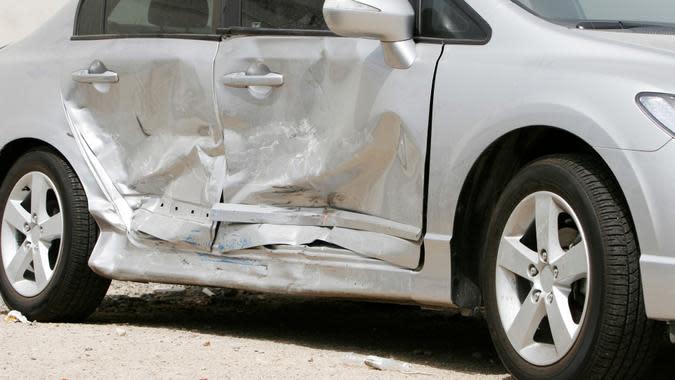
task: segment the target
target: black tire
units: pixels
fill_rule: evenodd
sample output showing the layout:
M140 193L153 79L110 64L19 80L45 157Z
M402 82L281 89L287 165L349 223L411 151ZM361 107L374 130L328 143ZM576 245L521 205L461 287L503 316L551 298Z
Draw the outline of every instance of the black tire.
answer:
M516 175L503 192L491 219L482 263L481 278L487 322L497 351L507 369L518 379L634 379L647 369L664 334L661 325L647 319L644 307L639 266L639 247L628 208L617 183L607 168L588 155L560 155L543 158L529 165ZM557 362L548 366L535 366L521 357L511 344L501 322L497 303L495 274L498 249L507 220L518 204L529 195L540 191L551 192L561 197L575 210L585 233L590 255L590 283L587 310L578 338L568 353Z
M62 247L59 260L54 268L54 275L44 290L34 297L24 297L15 290L7 276L4 263L0 267L0 291L5 302L9 308L20 311L31 320L50 322L75 322L84 320L95 311L105 295L110 284L110 280L104 279L95 274L88 266L88 260L97 240L98 230L96 223L89 213L87 198L81 183L73 170L63 158L47 150L33 150L18 159L9 171L0 188L0 221L4 217L6 204L13 188L24 175L33 172L41 172L52 180L60 196L62 204L63 224Z

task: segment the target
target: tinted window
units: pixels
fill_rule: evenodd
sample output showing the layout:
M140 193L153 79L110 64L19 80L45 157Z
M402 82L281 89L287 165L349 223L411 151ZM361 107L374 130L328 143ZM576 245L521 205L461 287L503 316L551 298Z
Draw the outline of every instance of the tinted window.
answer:
M145 34L209 34L214 32L212 12L213 6L213 0L107 0L105 16L105 34L128 34L132 35Z
M102 22L104 1L98 0L84 0L81 4L78 12L78 16L76 34L81 35L93 35L102 34Z
M255 28L297 29L314 30L325 30L327 27L324 21L322 12L324 0L241 0L241 26Z
M420 21L420 36L427 37L449 39L482 40L487 39L487 34L474 19L466 12L453 0L422 0L420 6L420 13L419 17Z

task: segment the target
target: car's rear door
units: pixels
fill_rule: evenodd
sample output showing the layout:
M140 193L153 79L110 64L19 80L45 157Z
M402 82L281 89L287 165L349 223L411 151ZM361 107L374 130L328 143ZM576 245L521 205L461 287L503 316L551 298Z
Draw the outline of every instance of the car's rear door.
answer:
M222 131L214 108L213 65L220 38L215 32L219 15L219 0L85 0L80 3L74 36L64 56L62 90L65 106L75 134L107 194L114 201L115 207L132 239L168 243L172 246L208 251L213 240L214 225L208 216L211 206L219 200L222 189L223 151Z
M416 268L420 262L420 242L423 229L425 174L429 128L429 112L435 65L441 54L442 44L437 41L420 41L417 45L418 58L408 70L393 69L386 64L380 42L372 40L336 37L326 30L322 14L323 0L230 0L225 3L224 19L229 21L215 64L215 88L220 119L224 129L226 168L223 205L215 211L217 219L230 224L221 229L220 246L225 250L284 243L308 243L314 238L407 268Z

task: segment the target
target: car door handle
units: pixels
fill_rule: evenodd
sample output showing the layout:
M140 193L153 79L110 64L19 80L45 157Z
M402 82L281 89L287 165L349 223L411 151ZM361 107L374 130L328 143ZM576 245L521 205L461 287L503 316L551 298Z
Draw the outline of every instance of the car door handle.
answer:
M100 61L97 60L92 63L88 69L80 70L72 73L72 79L79 83L115 83L119 82L118 74L107 69L105 65Z
M282 74L274 73L271 72L263 75L251 75L245 72L238 72L225 75L223 81L224 85L230 87L237 88L260 87L281 87L284 83L284 78Z
M117 73L110 71L98 74L93 74L86 70L81 70L73 73L72 76L74 81L81 83L117 83L119 80Z

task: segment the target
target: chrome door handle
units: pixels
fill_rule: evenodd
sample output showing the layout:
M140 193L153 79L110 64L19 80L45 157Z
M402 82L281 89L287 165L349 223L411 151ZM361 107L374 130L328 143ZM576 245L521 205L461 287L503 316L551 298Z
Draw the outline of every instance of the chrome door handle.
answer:
M259 63L254 63L248 68L246 72L238 72L225 75L223 79L223 82L225 86L236 88L263 87L281 87L284 83L284 76L281 74L272 72L265 64Z
M82 70L77 71L72 73L72 79L79 83L115 83L119 82L118 74L112 71L108 70L104 64L100 61L97 60L92 63L88 69Z
M228 74L223 78L223 82L227 87L244 88L256 86L259 87L279 87L284 85L284 76L276 73L271 73L263 75L248 75L245 73L231 73L233 74Z

